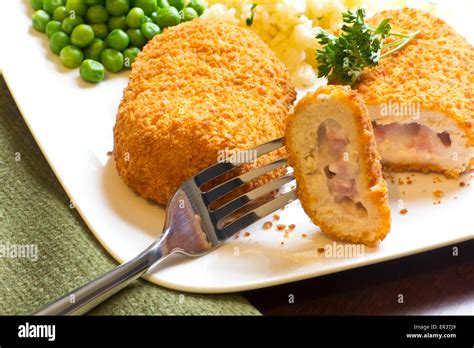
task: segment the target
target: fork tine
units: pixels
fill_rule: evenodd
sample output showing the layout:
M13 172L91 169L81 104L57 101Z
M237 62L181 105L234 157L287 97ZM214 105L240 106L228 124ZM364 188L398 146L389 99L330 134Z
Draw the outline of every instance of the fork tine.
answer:
M287 175L285 176L267 183L249 192L243 194L211 212L213 219L217 222L232 213L241 208L253 200L261 197L264 195L269 193L294 180L294 175Z
M234 164L230 162L220 162L205 169L193 177L196 185L200 186L212 180L218 176L234 168L241 166L243 164ZM283 138L278 138L263 144L259 145L252 149L246 151L256 151L256 157L259 157L273 151L278 149L283 146Z
M297 199L296 190L293 190L282 195L271 201L266 203L236 219L219 231L224 238L229 238L236 232L250 225L256 221L270 214L280 208L284 206L292 201Z
M287 158L283 158L278 160L264 166L255 169L245 173L241 175L231 179L211 189L203 194L204 198L206 199L207 203L210 203L216 199L225 195L232 191L232 190L241 186L246 183L251 181L274 169L281 167L287 164Z
M258 146L253 149L257 152L257 157L259 157L263 155L273 151L283 146L283 138L278 138L265 143Z

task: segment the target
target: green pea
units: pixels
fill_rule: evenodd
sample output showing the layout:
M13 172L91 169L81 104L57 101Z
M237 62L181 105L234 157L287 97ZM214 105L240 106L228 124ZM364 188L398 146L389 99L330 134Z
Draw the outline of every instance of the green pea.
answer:
M66 17L66 10L65 6L60 6L56 8L53 14L53 18L54 20L62 22Z
M206 7L205 3L201 0L190 0L187 6L192 8L197 12L198 16L201 16L204 12L206 8Z
M98 5L105 6L105 0L85 0L85 2L87 6L91 6Z
M51 50L54 54L59 55L62 49L67 46L70 45L70 40L69 36L65 33L61 31L54 33L51 37L49 41L49 46Z
M86 17L88 7L83 0L67 0L66 7L66 11L69 16L71 16L71 12L76 16Z
M44 10L49 14L52 16L57 8L65 5L65 0L44 0L43 3L43 10Z
M135 6L140 8L143 9L144 13L147 15L151 14L152 12L157 10L157 0L135 0Z
M84 57L87 59L91 59L100 62L101 60L101 54L107 47L107 45L103 40L96 38L89 46L84 49Z
M46 26L45 31L48 38L51 38L52 35L57 32L61 31L61 22L53 20L54 21L50 21Z
M148 40L150 40L155 36L160 33L160 29L159 26L153 23L143 23L141 27L141 31L144 37Z
M156 20L156 24L158 24L160 28L164 28L172 26L174 26L180 23L181 19L180 15L178 11L175 7L170 6L162 9L159 12Z
M68 68L75 68L79 67L83 59L83 53L80 49L75 46L71 45L68 45L61 50L60 55L60 59L63 65Z
M110 47L115 49L121 51L128 47L130 40L128 35L123 30L119 29L113 29L109 34L105 40Z
M83 48L91 44L95 37L94 31L93 30L91 26L85 24L81 24L79 25L73 29L71 36L71 43L76 46L82 48Z
M130 44L137 47L141 48L142 47L146 44L147 40L143 34L142 33L140 29L130 29L132 28L128 29L126 33L128 36L130 40Z
M94 5L90 7L89 8L87 12L87 18L89 23L94 24L101 23L105 23L107 22L109 18L109 14L105 7L104 7L100 5Z
M191 7L187 7L180 11L180 13L181 17L184 22L193 20L194 19L198 17L198 15L196 11L192 8Z
M45 32L47 24L49 23L50 19L50 17L48 13L43 10L38 10L33 14L32 19L32 24L34 29L40 32Z
M114 30L115 29L120 29L125 31L127 29L126 20L126 16L111 16L108 22L108 27L110 31Z
M167 1L169 0L157 0L157 4L158 8L162 8L170 6L169 2Z
M144 23L153 23L152 19L150 17L146 16L144 18Z
M130 4L129 0L106 0L106 7L110 14L114 16L126 15L129 10L130 6Z
M168 0L169 5L175 7L178 11L184 8L184 4L185 4L184 0Z
M72 18L68 16L68 17L65 18L62 23L62 31L63 31L68 34L71 34L74 28L79 25L84 23L84 20L79 16L75 16Z
M156 12L152 12L149 17L153 23L156 23L156 19L158 15L159 14L155 11Z
M127 69L131 69L132 65L134 62L137 56L141 51L139 48L135 47L130 47L123 51L124 61L124 67Z
M91 26L94 32L96 38L105 39L109 33L109 30L107 24L103 23L98 23L100 24L92 24Z
M101 61L104 66L108 71L113 72L113 73L118 72L123 68L124 60L122 53L114 49L106 49L102 52L101 57Z
M127 14L126 19L126 25L130 28L140 28L141 24L144 23L145 17L145 15L144 10L138 7L134 7L136 8L131 9L129 13Z
M43 1L45 0L30 0L31 7L36 11L39 10L43 9Z
M105 72L104 67L100 62L89 59L85 59L82 63L80 67L80 75L83 80L89 82L95 83L99 82L103 80L105 76Z

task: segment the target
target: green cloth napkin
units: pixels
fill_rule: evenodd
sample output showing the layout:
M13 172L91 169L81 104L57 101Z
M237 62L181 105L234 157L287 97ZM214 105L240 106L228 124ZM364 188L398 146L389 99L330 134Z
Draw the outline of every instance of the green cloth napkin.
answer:
M29 314L41 306L111 269L117 265L96 240L81 219L76 210L69 207L69 199L60 185L27 128L7 88L4 80L0 76L0 296L0 315L16 315ZM256 315L261 314L243 298L235 295L200 295L178 292L159 287L140 279L92 311L91 314L102 315ZM30 258L13 257L12 250L17 250L19 245L37 245L38 259L34 261L34 249L30 249Z

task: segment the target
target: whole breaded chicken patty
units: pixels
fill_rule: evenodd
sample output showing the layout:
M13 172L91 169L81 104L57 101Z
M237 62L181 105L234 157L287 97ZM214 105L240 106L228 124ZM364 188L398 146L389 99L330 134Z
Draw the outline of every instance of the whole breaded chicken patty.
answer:
M249 149L266 141L283 136L285 119L296 95L287 70L270 49L258 36L248 29L222 23L214 23L203 20L195 20L166 30L163 34L155 36L144 48L133 64L129 82L120 104L114 129L114 156L118 172L127 185L144 197L164 204L185 180L217 161L221 150ZM274 154L264 159L265 163L277 159L280 155Z

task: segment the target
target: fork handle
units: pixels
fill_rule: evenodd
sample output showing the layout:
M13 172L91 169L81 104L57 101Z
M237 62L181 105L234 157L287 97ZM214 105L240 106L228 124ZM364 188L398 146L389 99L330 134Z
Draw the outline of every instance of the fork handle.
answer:
M34 313L36 315L79 315L84 314L116 293L144 274L152 265L162 258L161 242L157 242L152 245L146 250L133 259L121 265L90 282L74 290L68 294L55 301L51 302Z

